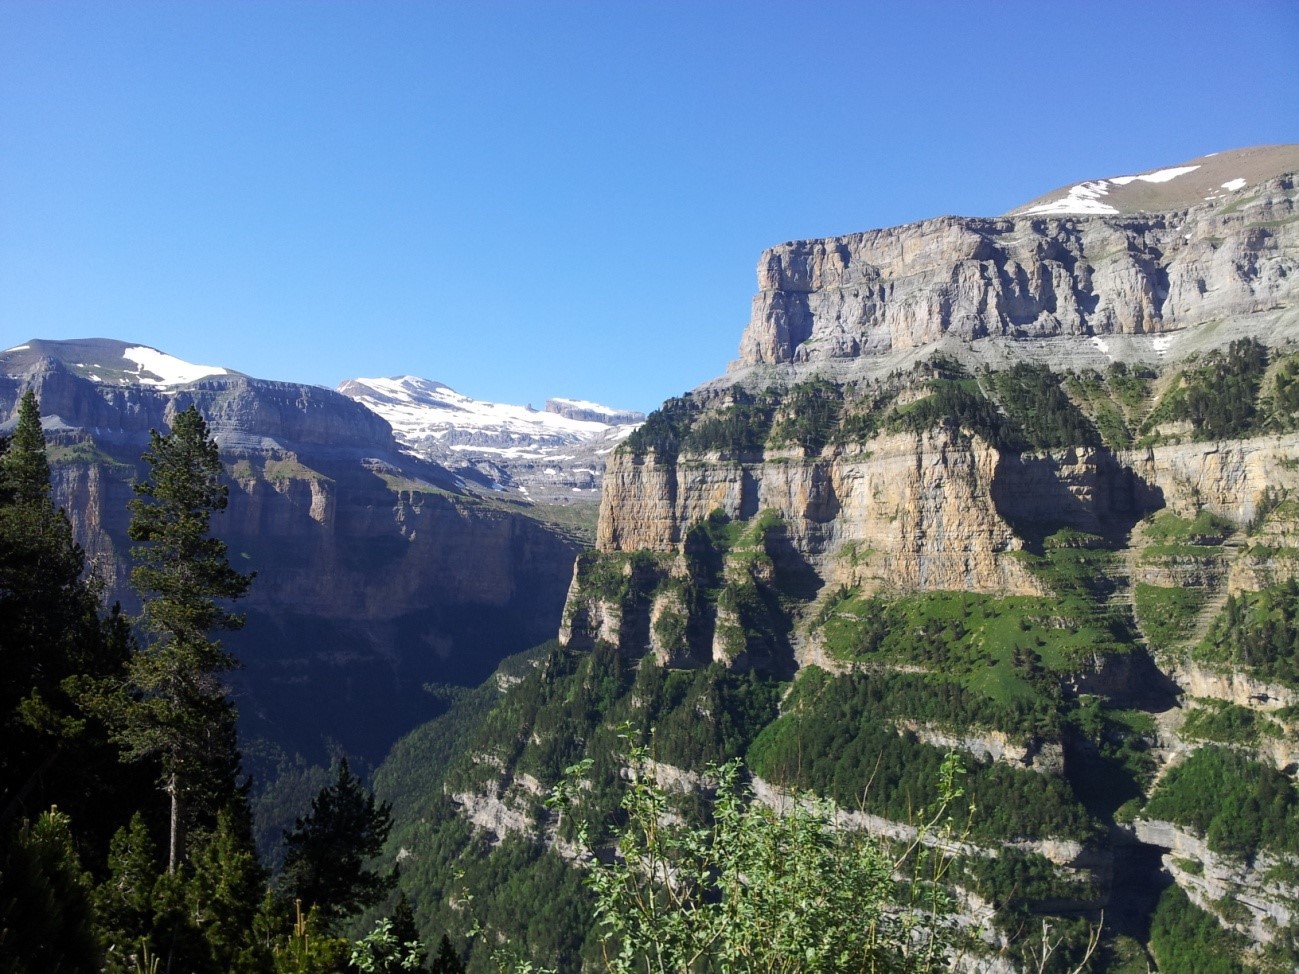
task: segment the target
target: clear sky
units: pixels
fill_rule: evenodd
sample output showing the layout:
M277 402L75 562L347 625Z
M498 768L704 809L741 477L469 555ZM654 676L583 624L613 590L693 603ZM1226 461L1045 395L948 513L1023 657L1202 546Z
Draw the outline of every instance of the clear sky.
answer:
M1215 150L1299 140L1299 1L981 2L748 2L601 0L597 2L273 2L3 0L0 4L0 349L30 338L113 337L155 346L192 362L226 366L261 377L334 385L347 377L418 374L479 398L538 405L554 394L643 410L721 373L738 349L762 248L787 240L851 232L949 213L992 216L1065 183L1167 166Z

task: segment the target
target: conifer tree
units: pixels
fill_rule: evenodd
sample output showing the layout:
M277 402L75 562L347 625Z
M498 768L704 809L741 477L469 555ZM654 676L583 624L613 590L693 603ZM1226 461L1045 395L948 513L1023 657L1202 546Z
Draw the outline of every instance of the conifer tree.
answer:
M458 954L455 950L448 936L444 933L440 941L437 954L430 967L431 974L465 974L465 967Z
M111 840L108 857L108 876L94 891L93 901L105 959L105 970L113 974L126 974L137 969L137 961L147 948L156 953L152 935L155 918L155 888L159 879L155 848L141 815L136 813L127 826L121 827Z
M70 744L85 749L86 721L71 682L79 676L102 676L113 667L104 654L95 593L83 578L85 559L64 513L54 506L40 413L35 394L29 389L20 400L16 426L0 459L0 734L6 743L0 749L0 823L12 822L17 816L76 800L84 788L61 791L50 771L68 756ZM76 780L79 770L69 767L56 770Z
M16 425L0 463L0 501L33 503L47 499L51 493L50 472L38 402L34 389L28 389L20 399Z
M158 755L162 765L162 784L171 805L167 871L174 872L185 855L185 833L190 815L202 809L212 815L232 796L238 761L234 732L235 714L220 677L237 662L211 634L215 631L240 629L244 619L224 605L246 593L253 577L236 572L228 563L226 544L209 533L211 515L226 508L228 495L216 446L195 406L175 415L170 434L150 433L150 446L144 457L151 467L150 479L135 486L129 537L134 540L132 582L143 603L143 628L150 639L130 663L130 681L135 699L127 709L120 736L132 757Z
M345 759L340 762L336 783L323 789L312 802L311 813L297 820L294 829L286 833L286 854L283 881L288 895L319 911L322 921L328 925L377 902L395 883L395 876L367 868L367 863L379 854L392 826L390 803L377 803L375 798L350 771Z
M7 974L44 974L48 972L100 970L102 957L94 929L89 876L84 872L75 848L68 816L52 808L30 824L25 822L14 837L0 846L0 970Z
M408 953L412 970L424 971L427 953L420 941L412 907L406 893L402 889L390 918L392 934L397 944L406 945L419 943L418 947Z
M254 930L267 888L267 875L256 856L246 804L238 801L218 814L215 830L196 846L192 857L193 875L187 884L187 914L201 932L214 970L254 974L271 970L270 948L256 937Z

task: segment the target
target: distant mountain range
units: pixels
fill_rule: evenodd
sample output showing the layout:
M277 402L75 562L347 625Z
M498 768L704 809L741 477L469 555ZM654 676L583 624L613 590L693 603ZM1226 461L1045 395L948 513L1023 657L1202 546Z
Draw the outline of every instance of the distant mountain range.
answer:
M405 448L383 416L328 388L258 379L219 366L195 365L148 346L108 339L32 340L0 352L0 432L12 427L22 391L34 387L40 400L58 502L66 511L108 598L133 607L127 526L132 483L149 475L141 460L151 429L166 429L175 412L193 403L203 413L231 477L230 506L214 523L241 567L260 573L245 605L249 625L224 641L245 665L237 676L243 732L315 757L327 738L355 755L377 759L403 730L438 711L426 683L476 685L503 657L554 635L575 556L594 530L593 483L582 503L558 510L500 486L510 475L507 459L488 476L461 461L454 470ZM486 406L459 410L463 416L491 412Z
M441 383L412 376L390 378L360 378L342 382L337 389L388 421L400 443L408 450L455 470L469 467L492 480L500 489L515 489L529 498L565 503L575 498L597 499L606 456L645 418L643 414L579 400L549 399L544 409L474 400Z
M361 378L343 381L336 390L389 423L400 447L469 481L495 491L515 492L524 499L551 503L596 503L606 456L645 418L643 413L576 399L553 398L546 401L544 409L472 399L439 382L410 375L392 378ZM248 377L225 367L194 364L148 346L107 339L33 340L0 352L0 371L17 375L37 368L42 360L57 361L66 371L100 385L174 391L191 382L215 376Z

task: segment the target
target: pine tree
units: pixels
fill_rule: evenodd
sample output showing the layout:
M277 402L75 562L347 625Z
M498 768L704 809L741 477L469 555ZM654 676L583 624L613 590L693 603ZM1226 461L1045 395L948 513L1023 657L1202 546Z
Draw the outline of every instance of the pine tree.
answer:
M103 960L95 934L89 876L84 873L74 845L68 816L52 808L31 824L24 823L15 836L0 844L0 970L7 974L44 974L62 971L98 971Z
M139 967L136 962L147 948L156 953L152 937L155 914L155 888L159 879L155 848L141 816L137 814L113 836L110 845L107 877L94 891L93 900L106 962L106 970L114 974L133 972Z
M395 876L367 868L367 863L379 854L392 826L390 803L379 803L352 773L343 759L334 785L324 788L312 802L311 813L297 820L294 829L285 833L286 853L283 883L290 898L300 899L305 907L316 907L326 926L376 903L395 883Z
M255 936L254 928L267 888L267 875L257 858L252 838L251 820L245 803L238 801L219 814L215 830L197 845L191 860L194 871L188 883L188 915L201 932L215 970L253 974L270 971L272 962L269 948Z
M15 428L0 459L0 734L6 743L0 749L0 824L56 803L80 815L86 796L85 768L68 759L74 749L85 760L112 763L113 757L102 754L103 728L88 728L75 683L80 677L104 677L114 672L114 663L104 651L104 636L98 619L96 591L83 579L85 560L64 512L54 506L40 413L35 395L30 389L22 396Z
M427 951L419 936L412 907L406 893L402 889L390 918L392 934L396 942L404 948L404 959L407 963L407 970L426 971Z
M443 934L439 946L437 954L430 967L431 974L465 974L465 967L447 935Z
M33 503L47 499L51 493L50 472L38 401L34 390L28 389L20 399L16 425L0 463L0 502L19 502Z
M135 486L129 537L134 540L132 582L143 603L143 627L151 640L130 662L130 679L136 699L127 711L120 736L133 757L158 755L162 764L162 784L171 806L167 871L174 872L185 855L185 834L190 815L202 810L213 816L233 792L238 760L234 731L235 713L220 677L237 662L210 633L241 628L244 619L223 605L246 594L253 577L236 572L228 563L226 544L209 533L210 516L226 508L228 489L224 483L217 448L197 410L192 406L175 416L170 434L150 433L150 448L143 456L152 469L150 479Z

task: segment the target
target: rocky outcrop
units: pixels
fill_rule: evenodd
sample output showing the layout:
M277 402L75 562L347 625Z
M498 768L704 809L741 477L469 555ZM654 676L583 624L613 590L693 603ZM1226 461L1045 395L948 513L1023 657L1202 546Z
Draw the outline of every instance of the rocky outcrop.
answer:
M886 584L902 588L942 588L987 591L1039 592L1038 583L1008 554L1023 546L992 500L1002 457L979 438L937 430L919 436L895 435L871 441L870 449L814 458L775 455L753 464L712 455L663 462L653 453L639 457L623 450L610 461L597 532L597 547L604 551L675 551L691 527L718 509L731 519L745 520L766 509L782 515L790 545L826 582Z
M637 425L645 420L645 414L639 411L614 409L599 404L562 398L555 398L546 400L544 411L575 420L600 423L612 426Z
M1234 901L1247 910L1245 921L1219 920L1226 925L1233 926L1256 943L1265 944L1274 941L1278 931L1292 930L1299 919L1299 887L1275 879L1277 858L1259 850L1247 863L1214 853L1203 839L1167 821L1138 819L1134 824L1135 833L1142 842L1166 850L1163 861L1176 882L1199 907L1216 915L1224 902Z
M1004 732L993 730L979 731L973 727L959 733L949 729L925 724L912 720L898 721L898 732L913 735L922 742L944 751L959 750L982 762L1000 762L1016 767L1026 767L1043 773L1062 774L1065 767L1064 747L1061 743L1033 737L1026 741L1014 740Z
M1140 478L1158 490L1164 506L1178 515L1192 517L1203 508L1243 525L1254 517L1266 489L1294 489L1299 486L1299 436L1287 434L1282 436L1263 436L1242 440L1164 445L1124 456L1124 460Z
M949 334L962 339L1159 334L1216 320L1280 307L1295 311L1292 277L1299 268L1295 176L1287 175L1270 180L1242 197L1169 214L1103 217L973 219L949 217L829 239L787 243L764 252L758 263L758 292L740 348L741 366L857 358L925 346Z
M1193 697L1210 698L1243 707L1265 711L1274 711L1299 704L1299 693L1287 687L1258 680L1242 669L1235 669L1224 666L1212 667L1192 661L1174 661L1167 666L1169 675L1185 693Z

